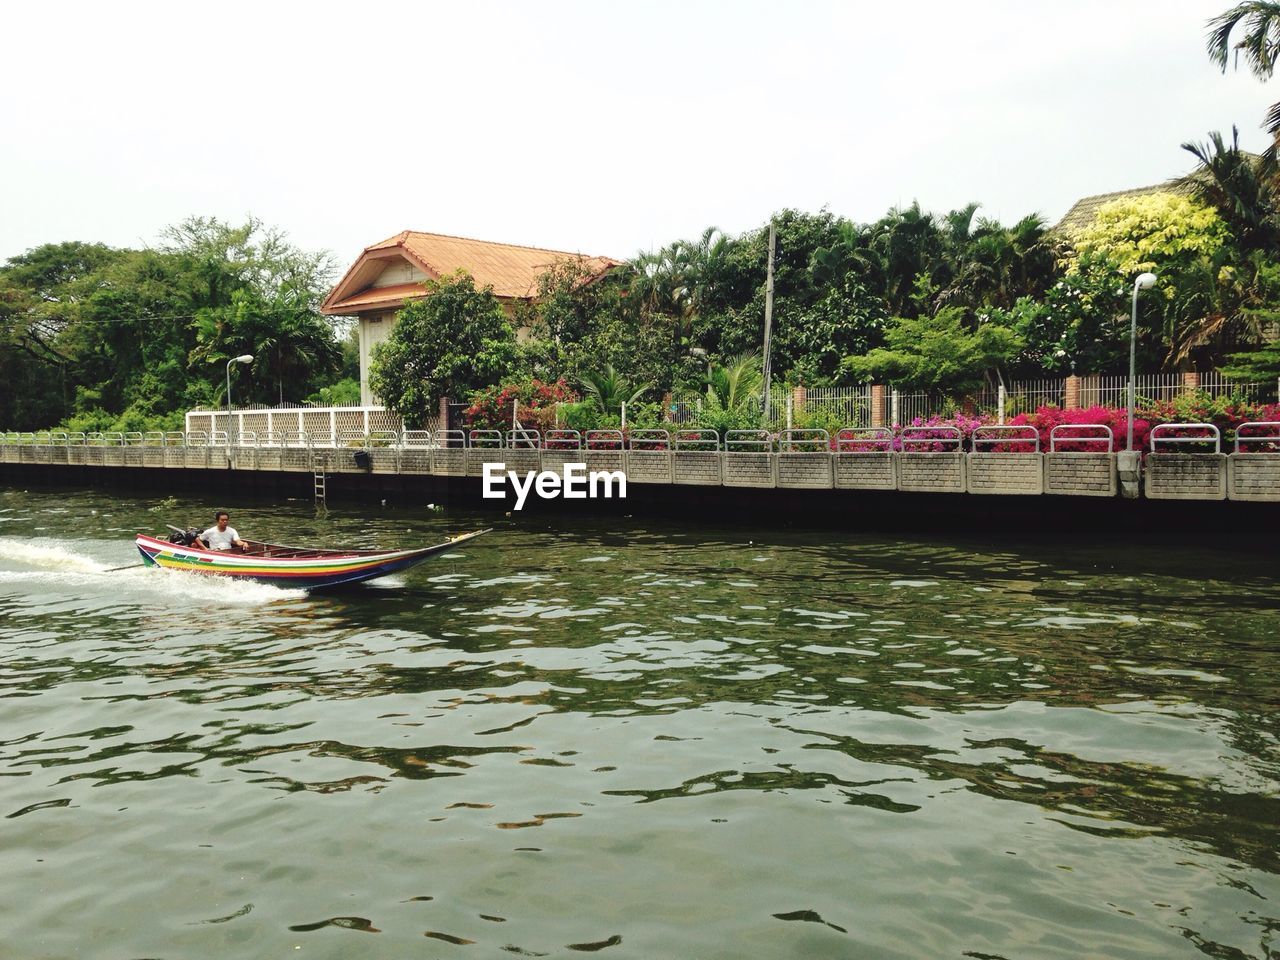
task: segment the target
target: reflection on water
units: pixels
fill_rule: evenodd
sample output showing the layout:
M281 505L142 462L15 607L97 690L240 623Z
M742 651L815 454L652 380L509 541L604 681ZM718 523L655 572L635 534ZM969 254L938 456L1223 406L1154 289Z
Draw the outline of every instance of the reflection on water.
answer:
M906 957L1274 957L1280 934L1277 870L1280 688L1274 670L1280 589L1258 559L1159 550L980 544L763 531L523 519L390 582L327 597L133 567L132 533L195 516L204 506L6 491L0 491L0 915L8 956L446 956L463 949L495 955ZM481 524L478 517L403 510L310 515L308 504L237 506L239 529L268 540L410 546Z

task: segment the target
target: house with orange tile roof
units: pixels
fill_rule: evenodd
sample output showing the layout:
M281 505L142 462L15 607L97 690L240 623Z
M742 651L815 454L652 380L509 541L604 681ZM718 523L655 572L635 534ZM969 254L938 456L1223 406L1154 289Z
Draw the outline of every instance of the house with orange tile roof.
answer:
M405 231L366 248L327 296L319 309L325 315L355 317L359 324L361 402L366 405L375 402L368 385L369 362L375 345L386 338L394 326L396 314L409 301L425 297L424 280L446 277L461 269L472 275L478 288L489 286L510 317L514 315L517 304L535 299L538 278L556 263L565 260L578 261L597 276L623 264L611 258L412 231Z

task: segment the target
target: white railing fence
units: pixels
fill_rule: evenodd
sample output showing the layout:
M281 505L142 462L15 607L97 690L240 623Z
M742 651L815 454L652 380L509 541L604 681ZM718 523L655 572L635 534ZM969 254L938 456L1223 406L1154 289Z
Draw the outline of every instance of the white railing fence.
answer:
M403 428L402 420L394 413L380 406L346 407L294 407L259 408L234 408L229 417L227 410L193 410L186 414L186 432L201 431L206 433L223 432L234 436L298 432L313 437L338 437L344 434L357 433L364 435L382 431L399 434ZM424 428L432 430L437 428L436 418L430 418Z

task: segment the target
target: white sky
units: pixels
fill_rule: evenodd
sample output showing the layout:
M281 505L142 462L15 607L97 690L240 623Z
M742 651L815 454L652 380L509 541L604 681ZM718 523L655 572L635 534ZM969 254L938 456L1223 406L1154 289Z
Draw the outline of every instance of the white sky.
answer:
M1266 146L1259 125L1267 105L1280 99L1280 78L1263 85L1244 70L1220 74L1204 54L1204 22L1230 5L1230 0L1002 0L998 2L587 2L95 3L10 4L0 14L0 260L41 243L76 239L129 247L153 243L163 226L198 213L240 222L248 213L285 229L300 247L331 250L345 268L363 247L407 228L625 258L715 225L732 234L757 226L786 205L868 221L914 199L938 213L977 200L984 214L1008 221L1035 211L1054 221L1080 196L1160 182L1195 165L1178 144L1238 124L1246 149Z

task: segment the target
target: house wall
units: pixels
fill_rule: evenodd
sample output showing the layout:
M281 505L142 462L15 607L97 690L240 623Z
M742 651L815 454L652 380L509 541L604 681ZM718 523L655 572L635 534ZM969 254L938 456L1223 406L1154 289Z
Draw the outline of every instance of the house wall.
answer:
M359 321L360 377L361 404L371 405L377 402L369 387L369 371L374 347L388 337L395 324L396 310L390 310L362 316Z
M363 314L359 319L359 350L361 403L366 406L380 403L369 387L369 372L374 348L389 336L395 325L398 308ZM371 286L377 287L394 285L424 279L425 275L408 263L392 265ZM507 317L514 322L515 300L504 298L499 301ZM532 328L520 327L516 331L517 341L522 343L532 338Z

